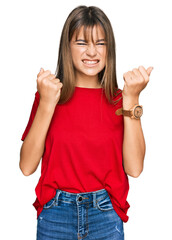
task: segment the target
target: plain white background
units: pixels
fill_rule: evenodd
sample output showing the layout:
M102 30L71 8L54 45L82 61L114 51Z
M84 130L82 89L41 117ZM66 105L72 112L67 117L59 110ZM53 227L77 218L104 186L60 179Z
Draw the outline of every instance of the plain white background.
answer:
M92 5L100 7L109 18L112 24L116 41L117 65L117 75L119 87L123 89L124 82L123 73L141 65L148 69L149 65L154 67L148 84L145 89L141 92L139 102L143 107L143 114L141 121L146 143L146 152L143 171L139 178L133 178L129 177L130 189L128 196L128 201L131 207L128 211L129 221L124 224L125 240L166 239L172 239L171 227L172 203L171 187L172 183L171 130L171 112L172 94L171 89L172 85L171 68L172 45L171 25L172 19L170 1L137 0L105 1L96 0L78 1L37 0L31 1L7 0L0 3L0 22L1 26L0 53L1 80L0 87L0 117L1 164L0 173L1 195L0 199L1 231L0 235L2 239L32 240L36 239L36 211L32 205L36 198L34 190L40 177L41 163L35 173L27 177L23 175L19 168L19 155L22 142L21 137L29 117L36 90L36 77L41 67L55 73L58 55L59 41L63 24L71 10L79 5Z

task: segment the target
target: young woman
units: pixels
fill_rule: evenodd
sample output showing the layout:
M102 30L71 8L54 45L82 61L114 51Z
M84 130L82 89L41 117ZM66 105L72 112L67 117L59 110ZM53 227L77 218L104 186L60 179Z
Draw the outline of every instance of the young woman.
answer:
M118 88L116 76L116 66L115 43L113 32L110 22L102 10L96 7L79 6L70 13L63 27L60 44L57 68L54 75L48 70L41 69L37 77L37 90L28 123L22 137L23 142L20 157L20 168L24 175L28 176L35 172L42 157L41 176L35 190L37 197L33 204L37 212L37 240L68 239L89 239L124 240L124 230L123 223L128 221L127 211L130 206L126 199L129 191L128 175L138 177L143 169L143 162L145 151L145 144L140 121L142 113L142 106L138 105L139 92L147 85L152 67L147 70L142 66L124 74L125 85L123 91ZM127 111L137 104L132 117Z

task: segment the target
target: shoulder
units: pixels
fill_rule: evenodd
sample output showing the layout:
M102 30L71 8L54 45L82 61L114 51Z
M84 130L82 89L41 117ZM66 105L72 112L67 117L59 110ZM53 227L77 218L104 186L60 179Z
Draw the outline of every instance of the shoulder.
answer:
M117 88L114 93L114 97L121 96L122 96L122 90L119 88Z

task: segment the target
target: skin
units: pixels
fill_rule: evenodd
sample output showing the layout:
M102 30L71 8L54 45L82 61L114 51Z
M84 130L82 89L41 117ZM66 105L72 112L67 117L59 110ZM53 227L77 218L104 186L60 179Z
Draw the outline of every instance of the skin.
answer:
M59 100L60 96L60 92L63 85L49 70L44 71L42 67L37 76L37 89L40 95L40 100L35 117L32 124L30 129L21 147L20 154L20 159L19 166L22 172L25 176L29 176L35 172L39 164L43 154L45 147L45 143L46 137L49 127L55 108L55 107Z
M143 170L144 159L146 146L141 124L141 119L131 119L130 117L124 116L124 129L123 152L123 164L125 172L129 175L133 177L138 177ZM139 66L139 68L135 68L131 71L126 72L123 76L124 80L124 87L122 92L123 100L123 109L128 110L134 106L135 104L139 104L139 96L141 92L146 86L148 84L150 75L154 67L150 67L146 70L143 66Z
M89 33L89 41L87 42L85 41L83 31L83 26L81 29L78 36L77 41L76 38L76 34L74 33L70 43L71 53L74 66L75 70L76 82L76 86L92 88L96 88L101 87L100 83L98 81L98 73L102 71L105 66L106 62L106 46L105 37L103 29L99 26L94 26L93 29L93 41L92 43L91 36L91 29L88 29ZM84 62L82 61L85 60L99 60L99 62L97 63L91 64L90 65L88 61Z

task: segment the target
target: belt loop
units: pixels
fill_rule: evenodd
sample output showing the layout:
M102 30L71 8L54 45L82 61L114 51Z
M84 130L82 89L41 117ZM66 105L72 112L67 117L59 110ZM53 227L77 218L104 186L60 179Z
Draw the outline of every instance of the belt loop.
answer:
M95 208L97 204L96 201L96 192L93 192L93 207Z
M58 188L57 191L55 198L56 206L58 206L58 199L61 192L60 188L59 190Z

